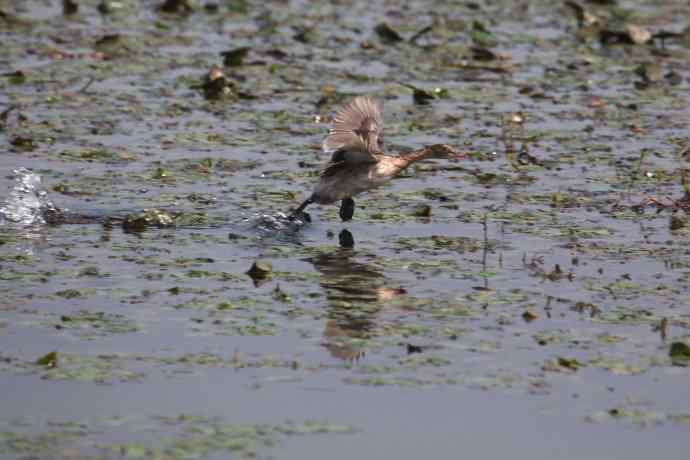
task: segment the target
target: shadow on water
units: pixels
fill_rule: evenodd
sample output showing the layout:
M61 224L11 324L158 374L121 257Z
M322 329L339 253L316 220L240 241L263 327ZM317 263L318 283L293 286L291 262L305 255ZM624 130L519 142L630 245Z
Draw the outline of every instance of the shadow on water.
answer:
M333 357L349 361L361 359L366 353L366 341L376 333L376 316L385 308L385 303L405 295L406 291L401 288L390 287L391 281L371 265L354 260L358 253L350 246L340 248L332 252L326 252L307 259L321 275L319 283L326 294L328 318L323 332L324 346ZM343 230L340 235L341 242L353 242L353 238L349 230Z

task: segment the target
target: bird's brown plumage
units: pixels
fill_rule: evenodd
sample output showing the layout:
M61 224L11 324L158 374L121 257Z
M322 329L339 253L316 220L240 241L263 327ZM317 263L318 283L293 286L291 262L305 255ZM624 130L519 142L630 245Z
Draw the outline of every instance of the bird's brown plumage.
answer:
M336 113L327 136L324 140L322 146L325 152L332 153L337 154L337 161L343 161L356 163L361 162L371 162L376 161L373 155L382 151L379 143L382 138L381 133L383 129L382 104L367 96L358 96Z
M342 200L341 215L342 220L349 220L354 210L353 196L370 189L378 187L391 179L414 162L429 158L450 158L458 154L453 148L444 144L437 144L396 156L386 154L381 151L383 122L382 113L382 104L367 96L357 96L335 115L329 132L323 142L323 150L328 153L332 153L331 159L321 176L312 194L292 215L299 214L310 203L327 204Z

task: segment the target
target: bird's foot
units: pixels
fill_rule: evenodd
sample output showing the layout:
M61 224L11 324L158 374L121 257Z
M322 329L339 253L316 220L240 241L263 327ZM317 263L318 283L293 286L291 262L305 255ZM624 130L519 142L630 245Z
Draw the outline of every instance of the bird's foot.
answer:
M355 206L355 201L351 198L346 198L341 201L341 206L339 212L340 218L341 216L342 221L346 222L351 220L354 214Z
M288 217L288 220L293 221L298 217L308 222L311 222L311 218L308 214L303 211L309 205L313 203L313 199L309 198L302 203L299 207L291 212Z

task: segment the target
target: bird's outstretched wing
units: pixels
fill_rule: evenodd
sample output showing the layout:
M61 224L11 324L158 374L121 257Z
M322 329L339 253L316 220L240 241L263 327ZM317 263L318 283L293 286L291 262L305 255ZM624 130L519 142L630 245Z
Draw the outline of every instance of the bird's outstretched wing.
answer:
M381 103L367 96L358 96L346 105L335 115L329 132L323 142L323 150L328 153L333 153L332 161L342 161L350 163L373 162L377 161L374 153L380 152L380 141L382 137L381 133L383 129L382 108Z

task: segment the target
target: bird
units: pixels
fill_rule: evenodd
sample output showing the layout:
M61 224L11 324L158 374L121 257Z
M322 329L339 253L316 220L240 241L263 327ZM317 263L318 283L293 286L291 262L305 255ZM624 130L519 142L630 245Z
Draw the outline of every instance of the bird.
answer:
M354 196L387 183L414 162L431 158L460 158L461 156L454 148L446 144L435 144L398 155L390 155L383 152L383 104L369 96L357 96L336 113L331 123L329 131L322 144L322 150L332 155L311 195L289 216L293 219L301 215L306 207L311 204L331 204L340 201L339 215L343 222L349 221L353 218L355 207Z

